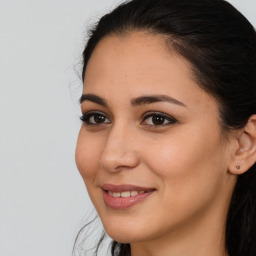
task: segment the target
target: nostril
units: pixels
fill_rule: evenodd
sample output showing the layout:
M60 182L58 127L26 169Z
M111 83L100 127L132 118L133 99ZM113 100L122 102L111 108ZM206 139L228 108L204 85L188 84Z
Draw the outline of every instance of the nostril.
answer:
M100 167L106 171L111 172L118 172L124 170L129 170L135 168L139 163L139 159L135 153L132 150L128 152L129 151L118 151L120 152L109 151L105 150L101 156L99 162Z

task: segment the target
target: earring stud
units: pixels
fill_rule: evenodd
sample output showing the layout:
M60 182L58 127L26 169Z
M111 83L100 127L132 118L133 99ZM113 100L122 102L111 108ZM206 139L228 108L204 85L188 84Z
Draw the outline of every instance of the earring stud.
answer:
M237 164L236 169L238 169L239 171L240 168L239 164L238 166Z

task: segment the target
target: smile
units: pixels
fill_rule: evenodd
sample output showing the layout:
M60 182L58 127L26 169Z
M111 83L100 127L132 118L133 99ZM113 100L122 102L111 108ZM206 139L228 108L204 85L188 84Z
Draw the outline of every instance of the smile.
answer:
M112 209L119 210L126 209L135 205L138 203L143 201L147 199L152 193L156 191L156 189L139 187L131 185L118 185L106 184L101 187L103 191L103 198L106 205L108 207Z
M115 192L107 191L109 195L113 196L114 197L121 197L125 198L129 197L133 197L139 194L143 194L146 192L144 191L126 191L119 193L121 192Z

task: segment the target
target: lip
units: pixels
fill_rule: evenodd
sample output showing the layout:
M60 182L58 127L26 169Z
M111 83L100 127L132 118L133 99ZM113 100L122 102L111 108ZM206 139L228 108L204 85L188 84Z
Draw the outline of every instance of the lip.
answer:
M101 187L103 191L103 198L105 202L106 205L110 208L117 210L126 209L135 205L143 201L149 197L150 195L156 191L156 189L152 188L143 187L132 185L127 184L119 185L109 184L105 184ZM108 191L115 192L119 192L119 193L127 191L145 191L145 193L129 197L114 197L109 194Z
M101 186L102 189L106 191L116 192L133 191L145 191L147 192L155 190L154 188L142 187L134 185L126 184L117 185L111 184L105 184Z

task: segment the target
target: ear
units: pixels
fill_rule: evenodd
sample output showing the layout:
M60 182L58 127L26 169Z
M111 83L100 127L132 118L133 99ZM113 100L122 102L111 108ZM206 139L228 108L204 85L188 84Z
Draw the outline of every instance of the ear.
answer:
M239 175L245 173L256 161L256 115L252 115L243 129L241 129L237 137L236 138L236 144L235 149L233 153L232 160L229 166L229 171L233 174Z

